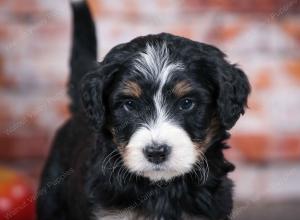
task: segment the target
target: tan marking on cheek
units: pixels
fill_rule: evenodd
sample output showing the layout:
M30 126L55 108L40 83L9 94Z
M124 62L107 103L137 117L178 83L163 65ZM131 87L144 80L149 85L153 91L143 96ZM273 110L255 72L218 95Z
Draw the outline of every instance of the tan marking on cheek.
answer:
M190 84L186 81L181 81L175 85L173 89L173 93L178 97L181 97L185 95L189 92L192 90L190 89L192 89Z
M125 148L125 145L121 146L122 145L118 145L118 150L120 154L123 161L125 161L127 156L127 152Z
M142 92L142 90L140 86L135 82L131 81L127 81L126 83L125 81L125 85L123 89L123 93L130 96L137 97L137 98L141 96Z
M112 135L112 138L113 136L112 140L114 144L116 144L118 149L121 154L123 154L125 150L125 148L127 144L127 143L124 142L120 143L117 141L115 133L115 131L112 127L111 131Z
M210 123L210 125L207 129L206 131L206 135L204 139L199 141L197 140L193 141L193 142L197 148L197 151L201 151L198 153L203 153L208 149L209 145L214 137L217 133L220 127L220 124L217 118L218 117L213 117Z
M111 130L112 137L113 143L116 143L114 144L119 145L119 143L117 142L115 130L114 128L109 129Z

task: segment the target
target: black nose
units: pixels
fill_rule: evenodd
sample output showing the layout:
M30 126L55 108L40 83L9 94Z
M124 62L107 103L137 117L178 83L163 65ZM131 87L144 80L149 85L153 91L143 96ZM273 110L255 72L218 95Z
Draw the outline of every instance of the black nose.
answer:
M164 162L167 158L170 153L170 148L169 146L164 144L165 145L156 145L148 146L144 149L144 153L148 161L153 163L158 164Z

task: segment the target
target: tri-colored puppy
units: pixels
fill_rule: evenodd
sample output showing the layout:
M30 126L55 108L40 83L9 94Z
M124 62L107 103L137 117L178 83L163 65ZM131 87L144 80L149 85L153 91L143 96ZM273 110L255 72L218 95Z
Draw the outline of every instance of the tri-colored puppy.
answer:
M74 19L73 44L71 62L71 75L69 91L72 101L71 106L72 116L58 132L42 178L41 189L46 188L48 183L71 168L74 172L50 190L44 195L39 196L38 205L38 220L85 220L89 219L108 220L120 219L133 220L175 220L204 219L219 220L230 219L232 207L232 182L226 176L235 167L225 159L222 150L228 146L224 143L229 136L227 131L232 128L245 109L250 88L246 75L235 65L229 63L222 52L213 46L165 33L138 37L127 43L118 45L111 50L100 63L97 62L95 29L88 7L83 0L72 4Z

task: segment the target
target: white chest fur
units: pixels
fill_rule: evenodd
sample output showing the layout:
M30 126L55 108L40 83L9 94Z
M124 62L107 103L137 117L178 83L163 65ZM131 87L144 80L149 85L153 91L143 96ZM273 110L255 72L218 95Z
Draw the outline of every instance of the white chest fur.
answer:
M106 211L103 210L95 212L95 220L146 220L145 218L137 217L135 213L130 211Z
M95 212L95 219L93 220L149 220L148 218L137 216L134 212L130 211L118 211L120 212L115 211L113 212L101 210L102 211L99 211ZM182 220L207 220L207 218L197 217L192 217L184 214ZM154 219L157 220L167 220L165 219Z

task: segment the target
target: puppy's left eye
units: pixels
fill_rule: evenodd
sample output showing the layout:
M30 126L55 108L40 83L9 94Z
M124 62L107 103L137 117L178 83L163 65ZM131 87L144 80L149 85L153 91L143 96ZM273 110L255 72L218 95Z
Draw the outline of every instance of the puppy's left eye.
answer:
M123 108L127 111L129 112L135 109L136 109L136 102L133 100L128 100L123 104Z
M182 99L179 103L179 109L183 111L189 111L193 109L195 105L195 103L192 99L186 98Z

